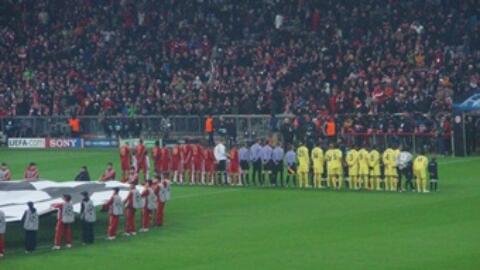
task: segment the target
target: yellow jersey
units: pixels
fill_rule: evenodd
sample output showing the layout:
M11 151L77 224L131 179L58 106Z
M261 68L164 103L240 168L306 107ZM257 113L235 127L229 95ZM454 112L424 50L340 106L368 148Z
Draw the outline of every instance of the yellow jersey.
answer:
M428 159L427 157L423 155L419 155L414 159L413 166L413 170L416 172L425 172L426 175L426 171L428 164Z
M358 164L358 159L359 155L357 150L353 149L347 152L346 158L346 162L349 168L350 167L358 167L359 163Z
M308 172L309 164L310 161L308 152L308 148L305 146L301 146L297 148L297 152L298 166L299 171L304 172Z
M341 168L342 166L341 162L342 160L342 153L340 149L330 149L326 151L325 158L327 162L327 167L333 169Z
M314 169L319 171L321 172L323 171L324 159L324 155L323 151L320 147L316 147L312 149L311 157Z
M390 148L388 148L383 152L382 159L383 163L385 166L386 167L394 167L396 164L396 160L394 150Z
M354 176L358 175L359 164L358 161L358 151L354 149L347 151L346 160L346 162L348 166L348 172L350 176Z
M368 175L369 171L369 152L365 149L363 148L358 151L358 158L359 174L362 175Z
M369 154L369 166L371 170L370 171L370 175L375 176L380 176L380 155L378 151L376 150L372 150Z

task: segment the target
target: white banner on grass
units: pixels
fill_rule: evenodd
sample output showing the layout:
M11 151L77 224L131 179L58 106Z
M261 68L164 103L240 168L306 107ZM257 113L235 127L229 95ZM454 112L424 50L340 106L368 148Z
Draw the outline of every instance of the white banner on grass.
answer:
M33 182L17 181L0 182L0 210L4 211L6 216L7 222L11 222L20 221L27 207L26 204L30 201L34 202L37 212L41 215L56 211L57 210L51 208L52 204L62 202L62 198L63 194L68 194L72 196L75 212L80 213L80 203L82 198L81 193L87 191L90 195L90 197L95 206L99 206L105 204L113 194L113 188L118 187L120 190L119 195L125 200L128 194L129 185L115 181L101 182L97 181L91 182L74 182L76 181L60 182L50 181L46 180ZM142 186L137 186L137 190L141 190Z

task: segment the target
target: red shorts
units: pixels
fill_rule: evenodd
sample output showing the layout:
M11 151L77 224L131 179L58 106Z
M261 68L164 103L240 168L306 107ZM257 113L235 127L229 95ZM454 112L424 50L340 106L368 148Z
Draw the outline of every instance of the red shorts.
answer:
M194 170L197 171L201 171L202 169L202 163L199 161L195 162L194 163Z
M137 165L137 169L138 171L142 170L145 171L146 169L146 163L144 160L143 162L139 162Z
M178 165L180 165L179 162L174 162L173 161L171 170L174 171L178 171L180 166Z
M229 172L232 173L239 173L239 164L230 164L229 168Z
M156 162L154 168L156 169L154 170L158 172L162 170L162 166L160 165L163 165L159 162Z
M169 163L168 162L166 163L162 163L161 165L161 169L164 173L165 172L169 170Z
M214 163L206 163L205 166L205 171L208 172L213 172L215 171L215 167Z
M130 161L126 159L122 159L121 162L121 167L122 171L128 171L130 168Z
M183 165L183 169L186 170L190 170L192 169L192 165L191 161L189 162L185 162Z

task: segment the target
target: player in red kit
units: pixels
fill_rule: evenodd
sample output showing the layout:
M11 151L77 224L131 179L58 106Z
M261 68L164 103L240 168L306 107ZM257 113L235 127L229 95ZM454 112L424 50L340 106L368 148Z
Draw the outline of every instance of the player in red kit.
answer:
M61 203L54 204L50 207L57 209L57 223L55 229L55 237L53 250L59 250L63 239L65 239L66 245L67 248L71 248L72 244L72 232L71 225L74 221L75 217L72 201L71 203L71 196L66 193L63 197L63 202Z
M105 171L100 178L100 181L111 181L115 180L116 176L116 173L114 169L113 168L113 164L110 162L109 162Z
M203 168L204 152L202 146L199 144L196 144L192 145L192 150L193 170L193 174L192 172L193 178L193 182L197 183L201 183L204 184L203 173Z
M127 181L128 176L131 165L131 155L130 151L129 144L130 143L126 142L125 143L120 149L120 157L121 163L122 177L121 182L123 182Z
M119 188L114 188L113 190L113 194L107 202L103 205L102 210L106 211L108 208L109 214L109 218L108 235L107 239L109 240L113 240L116 238L119 221L120 216L123 215L123 203L121 198L119 194Z
M146 157L147 155L147 151L144 144L143 143L143 139L140 139L139 142L136 147L135 152L136 166L137 172L138 174L141 170L143 172L144 180L145 181L146 181L148 176L147 163Z
M124 201L125 209L125 235L128 236L132 235L136 235L135 216L136 211L137 209L141 209L143 207L142 202L142 200L140 192L136 189L136 185L135 184L131 184L130 186L130 190L127 197Z
M152 160L154 164L154 170L156 175L161 175L162 169L162 153L158 139L156 142L155 140L155 145L152 150Z
M142 227L139 232L146 232L149 230L150 224L152 218L151 213L155 210L157 205L156 198L157 198L154 192L153 187L153 182L150 180L148 180L142 193L141 194L145 201L142 214Z
M39 179L39 172L36 166L36 163L32 162L27 166L27 167L24 173L24 180L29 181L35 181Z
M228 172L229 172L232 185L239 185L239 181L240 163L238 149L236 145L233 145L229 152L230 163Z
M127 183L137 185L139 181L139 177L137 172L135 168L135 167L132 166L128 175L127 182Z
M170 162L171 158L170 155L170 151L168 147L165 146L161 148L161 171L163 172L163 176L165 176L166 174L167 178L173 177L172 176L170 170Z
M209 148L205 148L204 153L204 164L205 178L206 178L205 182L210 185L214 185L215 173L215 159L213 151L213 149Z
M180 174L179 168L180 170L181 154L180 147L177 145L175 145L172 150L172 157L171 170L173 175L173 179L174 183L178 183L182 184L183 182L183 178L180 178L179 174Z
M189 180L190 180L190 184L193 184L193 178L191 174L192 170L192 145L187 143L181 147L182 151L183 159L183 172L181 175L181 177L185 177L184 179L186 179L186 176L184 175L187 175Z
M156 224L157 226L161 226L163 225L164 215L164 208L166 203L170 198L170 180L169 182L168 177L165 173L163 180L156 179L156 183L155 186L154 191L157 197L157 203L156 220Z

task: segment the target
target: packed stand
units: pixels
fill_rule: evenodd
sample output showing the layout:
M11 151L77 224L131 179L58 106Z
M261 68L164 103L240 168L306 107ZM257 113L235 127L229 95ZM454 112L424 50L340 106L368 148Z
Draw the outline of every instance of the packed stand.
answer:
M128 116L157 114L170 115L175 114L290 113L310 115L348 113L388 113L415 112L435 114L449 111L452 103L479 90L480 37L478 20L479 6L473 1L388 1L368 0L357 3L350 1L233 1L229 0L165 1L88 1L11 1L2 2L0 53L0 115L119 115Z

